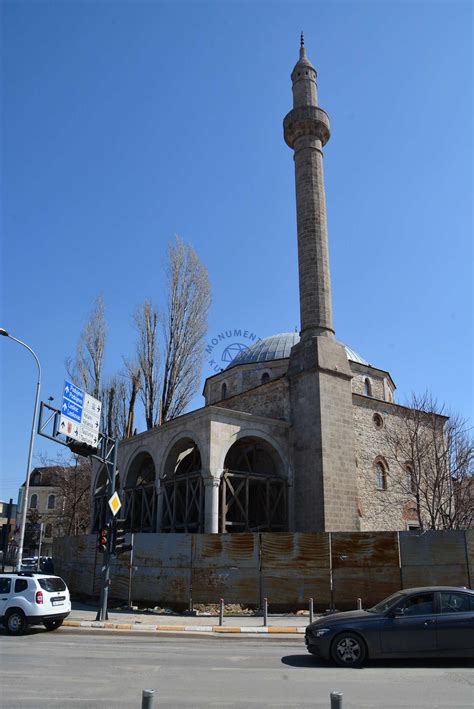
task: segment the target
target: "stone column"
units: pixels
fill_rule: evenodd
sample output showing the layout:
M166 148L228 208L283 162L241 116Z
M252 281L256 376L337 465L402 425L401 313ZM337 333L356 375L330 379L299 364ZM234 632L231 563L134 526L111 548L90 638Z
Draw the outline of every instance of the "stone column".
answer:
M163 511L163 491L160 478L155 480L156 503L157 507L156 518L156 532L161 532L161 527Z
M205 494L205 533L218 533L219 529L218 523L219 521L219 495L220 477L210 477L204 478Z

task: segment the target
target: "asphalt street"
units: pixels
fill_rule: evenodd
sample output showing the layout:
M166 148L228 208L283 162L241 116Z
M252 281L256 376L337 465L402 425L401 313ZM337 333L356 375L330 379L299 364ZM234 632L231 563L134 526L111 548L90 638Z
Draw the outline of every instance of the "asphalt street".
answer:
M400 708L409 709L446 707L461 709L473 707L474 687L474 664L472 660L373 662L364 669L340 669L318 661L305 651L303 638L193 636L181 637L64 628L51 634L38 628L21 637L10 637L0 632L0 706L4 709L65 707L70 708L120 707L141 708L142 689L155 689L153 708L164 707L178 708L231 707L238 709L249 707L305 707L330 708L330 691L343 691L343 709Z

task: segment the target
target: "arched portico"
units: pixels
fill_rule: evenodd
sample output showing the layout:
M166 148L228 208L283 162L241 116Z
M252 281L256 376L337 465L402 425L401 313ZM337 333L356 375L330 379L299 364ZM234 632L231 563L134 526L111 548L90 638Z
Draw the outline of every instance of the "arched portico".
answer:
M201 454L199 446L192 438L182 437L172 447L165 460L161 482L161 491L163 496L162 507L161 532L204 532L204 512L205 504Z
M281 457L274 447L264 438L254 435L242 436L235 441L226 453L220 485L219 528L221 532L239 532L284 531L288 530L288 510L286 473Z
M142 451L135 456L131 463L125 476L124 495L123 501L124 505L123 515L126 520L126 529L131 532L154 532L156 525L156 517L157 499L155 485L155 466L151 456L147 451Z

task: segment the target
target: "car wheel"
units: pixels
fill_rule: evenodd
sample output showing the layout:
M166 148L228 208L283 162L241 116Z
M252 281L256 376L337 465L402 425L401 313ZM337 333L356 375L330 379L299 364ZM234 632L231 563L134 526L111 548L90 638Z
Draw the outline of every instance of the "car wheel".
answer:
M331 647L331 654L332 658L337 665L344 667L348 666L353 667L358 667L364 664L367 657L367 652L365 644L361 637L354 633L346 632L338 635L334 640Z
M63 619L52 619L48 620L45 620L43 623L45 627L48 631L52 631L55 630L61 626L63 622Z
M24 613L18 609L14 609L7 614L6 621L6 626L7 632L11 635L19 635L23 634L26 629L27 625L26 619Z

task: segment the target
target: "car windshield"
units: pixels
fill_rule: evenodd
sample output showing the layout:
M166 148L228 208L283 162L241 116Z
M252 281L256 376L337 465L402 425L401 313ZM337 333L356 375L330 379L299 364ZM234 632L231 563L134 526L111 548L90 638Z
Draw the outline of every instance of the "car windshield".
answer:
M400 591L393 594L374 606L367 609L368 612L380 614L388 610L396 601L404 596L403 592Z
M58 577L50 577L46 578L38 578L38 581L42 589L49 592L62 591L66 590L66 585L62 579Z

